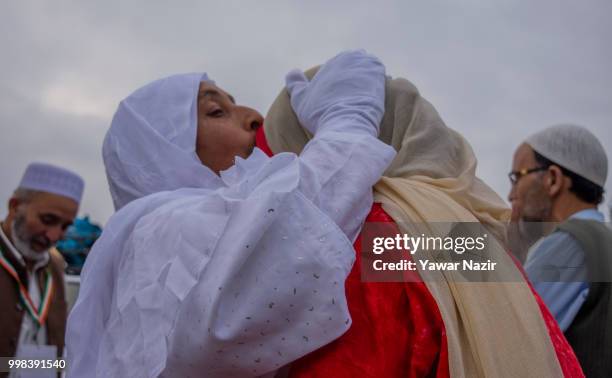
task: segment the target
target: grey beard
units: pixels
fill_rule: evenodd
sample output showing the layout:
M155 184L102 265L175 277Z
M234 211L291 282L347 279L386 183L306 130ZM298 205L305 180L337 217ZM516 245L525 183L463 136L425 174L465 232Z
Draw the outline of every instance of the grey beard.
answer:
M34 251L29 245L29 243L25 241L20 238L15 227L15 223L13 220L11 227L11 233L13 237L12 241L15 248L24 258L32 262L38 262L43 260L47 258L48 250L41 252Z

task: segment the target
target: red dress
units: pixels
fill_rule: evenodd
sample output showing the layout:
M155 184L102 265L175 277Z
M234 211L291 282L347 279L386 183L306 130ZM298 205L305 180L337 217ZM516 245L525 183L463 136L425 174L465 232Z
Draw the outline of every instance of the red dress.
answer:
M348 306L352 319L352 325L344 335L327 345L292 363L289 376L294 378L319 377L449 377L448 352L444 325L436 302L423 282L361 282L361 236L355 241L356 261L345 283ZM565 377L584 377L579 363L559 327L539 296L534 292ZM365 221L383 223L389 227L389 235L400 233L395 222L376 202ZM262 128L257 131L257 146L271 156Z

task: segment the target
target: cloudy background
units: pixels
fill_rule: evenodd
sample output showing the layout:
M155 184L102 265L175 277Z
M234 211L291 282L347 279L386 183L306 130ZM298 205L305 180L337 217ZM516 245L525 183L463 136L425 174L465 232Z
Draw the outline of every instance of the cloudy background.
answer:
M101 143L118 102L136 88L163 75L191 71L205 71L241 103L252 106L264 114L282 85L284 73L295 67L306 68L322 62L343 49L363 47L382 58L390 75L407 77L434 104L448 125L463 133L472 144L479 160L479 175L506 199L509 186L507 178L513 150L527 135L554 123L571 122L587 126L600 140L612 157L612 42L612 1L496 1L478 0L446 1L215 1L132 1L128 2L8 1L0 2L0 131L0 200L7 200L28 163L35 160L55 163L78 171L87 180L81 215L89 214L94 221L104 224L113 212L101 157ZM606 192L612 192L612 180L608 180ZM4 205L0 206L0 215L7 213Z

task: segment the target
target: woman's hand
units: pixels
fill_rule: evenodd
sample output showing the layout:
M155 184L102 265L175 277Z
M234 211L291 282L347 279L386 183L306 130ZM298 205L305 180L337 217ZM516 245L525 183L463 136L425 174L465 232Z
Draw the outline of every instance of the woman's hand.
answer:
M360 129L377 137L380 122L384 113L385 79L385 67L378 58L361 50L341 52L322 66L310 82L301 70L293 70L286 75L286 87L290 95L292 107L303 127L313 134L330 125L341 123L346 127L346 122L350 122L350 129Z

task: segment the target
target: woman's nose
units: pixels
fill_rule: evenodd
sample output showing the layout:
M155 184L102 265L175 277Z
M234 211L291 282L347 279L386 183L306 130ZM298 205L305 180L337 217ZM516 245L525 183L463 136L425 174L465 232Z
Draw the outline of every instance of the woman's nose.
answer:
M254 131L263 125L263 117L260 113L253 109L245 108L245 112L246 112L243 125L247 131Z

